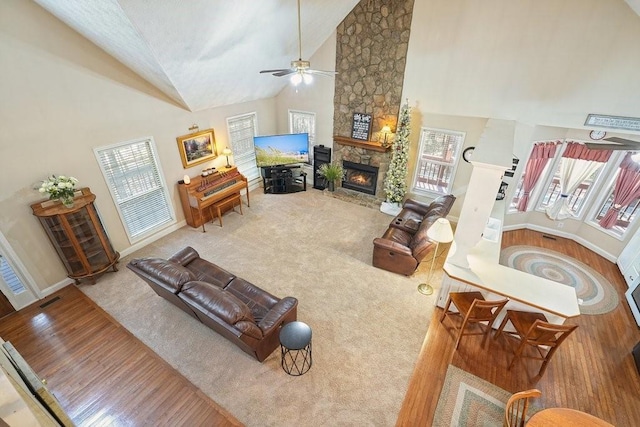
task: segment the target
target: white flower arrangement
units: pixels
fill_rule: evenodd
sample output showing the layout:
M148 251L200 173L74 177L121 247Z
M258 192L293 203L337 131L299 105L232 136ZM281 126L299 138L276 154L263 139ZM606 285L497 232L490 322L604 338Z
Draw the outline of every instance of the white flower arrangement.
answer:
M76 178L62 175L56 176L52 174L49 178L43 181L38 189L39 192L48 195L50 199L60 199L64 202L65 200L68 201L73 199L75 190L75 185L79 182Z

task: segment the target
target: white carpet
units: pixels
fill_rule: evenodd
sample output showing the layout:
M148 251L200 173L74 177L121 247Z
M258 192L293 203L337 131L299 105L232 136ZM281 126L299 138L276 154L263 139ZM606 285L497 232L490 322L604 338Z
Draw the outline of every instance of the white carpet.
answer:
M207 225L207 233L186 226L120 261L120 272L105 275L95 286L85 285L80 288L122 324L207 394L248 426L298 426L327 425L390 426L394 425L433 310L437 290L429 297L415 291L418 284L426 280L429 266L424 263L416 274L409 278L374 268L371 264L373 238L382 235L392 218L375 210L332 198L317 190L285 195L265 195L259 190L251 193L251 208L243 207L244 215L232 212L225 214L222 229L216 223ZM299 299L298 318L313 328L313 367L301 377L288 376L281 368L279 349L261 364L217 334L155 294L149 286L124 266L132 258L149 256L166 258L186 245L194 247L202 256L279 297L290 295Z

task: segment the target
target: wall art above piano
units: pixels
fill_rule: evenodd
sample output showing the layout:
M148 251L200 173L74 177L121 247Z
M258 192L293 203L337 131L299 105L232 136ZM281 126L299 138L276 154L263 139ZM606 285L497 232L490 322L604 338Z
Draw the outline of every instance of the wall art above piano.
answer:
M214 129L208 129L187 135L177 137L177 143L184 169L203 163L215 159L217 156L215 144Z

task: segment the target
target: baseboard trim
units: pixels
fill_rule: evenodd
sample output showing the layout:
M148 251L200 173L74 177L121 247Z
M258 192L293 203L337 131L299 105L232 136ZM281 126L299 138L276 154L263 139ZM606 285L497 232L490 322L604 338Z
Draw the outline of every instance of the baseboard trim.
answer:
M559 232L559 230L528 224L526 225L512 225L503 227L503 231L511 231L521 229L528 229L550 235L551 236L556 236L572 240L582 245L613 263L616 263L617 257L612 254L605 251L586 240L569 233Z

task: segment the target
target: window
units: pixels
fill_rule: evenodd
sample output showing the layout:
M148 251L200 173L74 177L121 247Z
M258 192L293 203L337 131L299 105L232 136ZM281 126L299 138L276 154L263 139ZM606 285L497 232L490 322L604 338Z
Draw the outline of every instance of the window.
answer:
M257 113L249 113L243 115L227 118L227 125L230 143L235 165L242 174L250 181L261 176L256 164L256 158L253 137L257 135Z
M568 195L568 205L571 211L574 215L579 216L584 206L593 185L603 168L604 164L601 164L601 166L578 185L578 186L572 193ZM539 208L544 209L554 204L560 195L560 165L559 165L547 189L542 198Z
M619 196L618 203L619 201L618 210L612 210L612 212L617 212L614 222L610 223L608 227L603 227L600 223L614 203L614 190L617 183L619 186L618 180L623 169L632 168L633 172L626 170L625 173L637 177L640 160L640 153L633 154L628 152L625 157L621 151L616 157L617 161L613 173L608 174L611 178L601 192L604 196L599 203L596 203L592 212L590 225L597 227L621 239L630 227L639 216L640 206L640 196L637 196L637 191L638 185L637 180L629 180L630 175L626 175L624 180L625 184L618 190L623 196ZM626 161L632 161L632 166ZM630 159L626 158L631 155Z
M135 242L163 226L173 222L175 217L156 155L155 144L152 137L95 149L95 153L106 181L109 188L130 241Z
M309 137L309 143L308 147L309 157L309 164L313 164L313 147L315 144L316 135L315 134L315 113L292 110L289 110L289 129L290 133L308 133Z
M620 211L615 225L609 230L619 236L623 236L630 224L632 224L636 217L637 217L640 210L640 196L633 201L624 209ZM597 211L596 215L593 219L596 223L601 220L609 209L613 202L613 186L609 188L609 195Z
M413 184L413 190L417 192L423 192L441 194L447 194L451 192L452 183L459 156L460 149L463 145L465 137L464 133L455 131L425 128L421 128L420 147Z
M0 253L0 274L1 278L9 289L16 295L26 291L26 289L22 282L6 259Z
M562 197L567 199L562 210L567 209L566 214L561 214L558 219L572 215L578 218L582 213L596 182L605 168L610 156L610 151L604 151L590 150L580 143L575 141L565 141L564 153L555 155L557 159L553 175L546 186L538 205L538 210L546 210L548 216L552 214L551 218L556 219L554 213L550 213L549 207L552 211L561 205L555 203ZM563 185L567 187L562 191L567 191L567 195L561 195L561 189Z
M514 195L509 206L509 208L508 212L518 212L517 207L517 206L524 194L524 174L519 180L514 191Z

